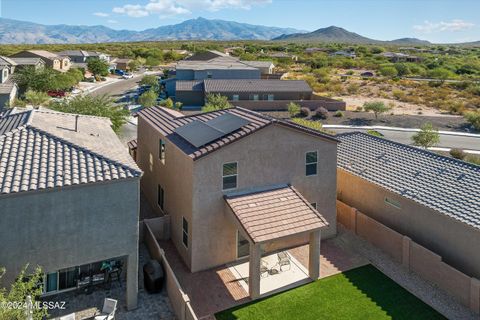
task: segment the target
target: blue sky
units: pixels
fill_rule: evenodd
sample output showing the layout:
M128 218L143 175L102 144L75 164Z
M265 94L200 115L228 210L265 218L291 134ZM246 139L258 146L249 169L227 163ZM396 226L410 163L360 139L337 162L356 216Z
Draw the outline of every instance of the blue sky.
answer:
M64 0L0 0L1 17L50 24L64 24L103 25L116 29L141 30L180 22L184 20L199 17L222 19L248 23L312 30L332 25L339 26L371 38L382 40L389 40L404 37L415 37L435 42L463 42L480 40L480 0L309 0L305 1L281 0Z

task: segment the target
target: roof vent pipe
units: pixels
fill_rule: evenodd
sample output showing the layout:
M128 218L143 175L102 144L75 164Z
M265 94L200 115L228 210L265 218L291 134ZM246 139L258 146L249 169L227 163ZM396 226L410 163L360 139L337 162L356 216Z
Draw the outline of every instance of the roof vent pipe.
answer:
M75 118L75 132L78 132L78 123L79 115L76 115Z

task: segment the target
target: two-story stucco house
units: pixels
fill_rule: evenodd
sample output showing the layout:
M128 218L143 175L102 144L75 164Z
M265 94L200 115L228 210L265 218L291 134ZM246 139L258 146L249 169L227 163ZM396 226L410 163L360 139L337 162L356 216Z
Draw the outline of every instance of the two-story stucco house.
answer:
M19 112L13 111L0 118L0 266L5 267L6 272L2 279L2 285L7 286L15 279L21 269L27 264L31 267L40 266L45 274L43 288L45 295L78 289L84 284L93 283L94 275L102 275L102 263L114 261L116 265L122 265L122 276L126 274L126 299L128 308L135 308L137 303L138 279L139 203L139 187L141 172L111 128L110 119L61 113L45 110L34 110Z
M7 106L10 105L17 96L18 87L12 80L11 76L15 71L17 66L16 62L9 58L4 56L0 56L0 111Z
M336 160L337 140L329 135L288 122L274 119L243 108L234 108L189 116L165 108L155 107L141 110L138 119L137 163L145 173L142 179L141 186L148 200L159 214L170 215L171 240L191 272L204 270L250 255L250 274L256 275L251 280L250 293L253 298L259 295L259 276L258 271L259 257L265 253L310 242L310 278L318 278L320 230L323 238L334 236L336 232Z
M9 57L16 58L39 58L44 61L46 66L50 67L58 71L68 71L71 66L70 58L67 56L60 56L54 53L44 50L25 50L12 55Z

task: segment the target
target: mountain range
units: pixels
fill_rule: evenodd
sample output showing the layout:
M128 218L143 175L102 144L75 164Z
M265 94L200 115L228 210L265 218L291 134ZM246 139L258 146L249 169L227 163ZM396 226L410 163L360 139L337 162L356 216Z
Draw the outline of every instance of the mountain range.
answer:
M388 41L384 41L371 39L335 26L330 26L330 27L318 29L312 32L304 33L285 34L272 39L273 40L300 42L329 42L344 43L367 44L382 43L400 45L427 45L432 44L427 41L414 38L404 38Z
M199 18L187 20L177 24L162 26L141 31L123 30L112 29L101 25L94 26L74 25L47 25L4 18L0 18L0 44L46 44L120 42L142 41L179 40L270 40L294 42L327 42L365 44L369 43L374 44L413 45L430 45L430 42L414 38L404 38L388 41L371 39L335 26L319 29L312 32L304 31L291 28L285 28L256 25L216 19L207 19L199 17ZM462 43L462 45L478 45L480 42Z
M29 22L0 18L0 44L24 44L87 43L141 41L172 40L269 40L284 34L298 33L303 31L297 29L261 26L222 20L212 20L201 18L187 20L175 25L168 25L141 31L121 30L116 30L103 26L45 25Z

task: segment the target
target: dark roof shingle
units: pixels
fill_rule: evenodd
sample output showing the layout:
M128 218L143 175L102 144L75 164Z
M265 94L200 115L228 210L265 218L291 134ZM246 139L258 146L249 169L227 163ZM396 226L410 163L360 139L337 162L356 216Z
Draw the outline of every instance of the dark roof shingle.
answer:
M205 92L264 92L268 93L275 92L304 92L311 93L312 91L311 87L303 80L289 80L267 79L206 79L204 82Z

